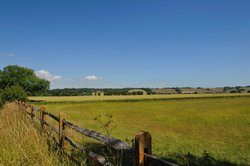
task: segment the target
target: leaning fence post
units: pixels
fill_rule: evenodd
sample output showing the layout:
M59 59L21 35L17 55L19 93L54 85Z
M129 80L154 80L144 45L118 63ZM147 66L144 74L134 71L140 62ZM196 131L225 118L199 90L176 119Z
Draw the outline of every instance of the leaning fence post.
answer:
M60 112L59 117L59 147L62 149L66 148L65 147L65 126L63 121L64 121L66 117L64 113Z
M148 164L146 160L145 159L144 153L151 154L152 154L152 140L151 135L150 133L145 131L141 131L135 135L135 165L138 166L147 166Z
M44 115L45 107L41 107L39 111L40 111L40 120L41 128L41 132L43 132L44 127L45 113Z

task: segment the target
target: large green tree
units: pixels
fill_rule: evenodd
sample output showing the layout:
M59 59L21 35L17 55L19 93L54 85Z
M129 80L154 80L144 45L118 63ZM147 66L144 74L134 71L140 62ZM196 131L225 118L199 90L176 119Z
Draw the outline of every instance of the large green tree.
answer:
M28 95L35 95L36 93L48 90L49 88L50 83L47 80L38 78L33 70L28 68L22 67L15 65L9 65L4 68L2 72L0 69L0 88L3 89L13 86L19 86L23 88L26 91Z

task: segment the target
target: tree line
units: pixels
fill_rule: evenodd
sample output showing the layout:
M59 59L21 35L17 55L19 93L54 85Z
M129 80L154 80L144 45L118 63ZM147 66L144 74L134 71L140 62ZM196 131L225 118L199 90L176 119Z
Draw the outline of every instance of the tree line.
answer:
M128 91L136 88L101 88L103 89L97 88L65 88L63 89L54 89L46 91L39 93L37 93L37 95L42 96L88 96L92 95L93 92L103 92L105 96L106 95L108 96L113 95L129 95ZM152 90L149 88L139 88L146 91L148 95L149 94L152 94ZM143 92L139 92L133 92L133 95L139 95ZM137 87L136 89L138 89Z

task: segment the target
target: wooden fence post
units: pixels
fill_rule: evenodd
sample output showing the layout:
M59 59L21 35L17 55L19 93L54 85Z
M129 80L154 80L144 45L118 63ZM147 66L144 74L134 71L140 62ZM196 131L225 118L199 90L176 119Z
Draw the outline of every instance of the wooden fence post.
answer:
M65 126L63 121L65 120L66 116L64 113L60 112L59 117L59 147L62 149L66 148L65 147Z
M145 131L141 131L135 135L135 165L138 166L148 166L147 161L145 161L144 153L151 154L152 154L152 140L151 135L150 133Z
M41 130L41 134L43 132L44 128L44 123L45 117L44 110L45 112L45 107L41 107L40 110L40 118Z

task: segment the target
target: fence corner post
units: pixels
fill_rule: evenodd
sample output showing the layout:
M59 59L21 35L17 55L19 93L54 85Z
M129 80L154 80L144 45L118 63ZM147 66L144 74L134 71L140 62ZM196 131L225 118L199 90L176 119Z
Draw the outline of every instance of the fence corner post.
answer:
M66 116L63 112L60 112L59 117L59 147L62 149L66 148L65 147L65 126L63 121L65 120Z
M151 154L152 154L152 140L151 135L150 133L145 131L141 131L135 135L135 166L147 166L147 162L146 164L144 153Z
M45 107L41 107L40 110L40 118L41 130L41 134L43 132L44 128L44 123L45 117L44 110L45 112Z

